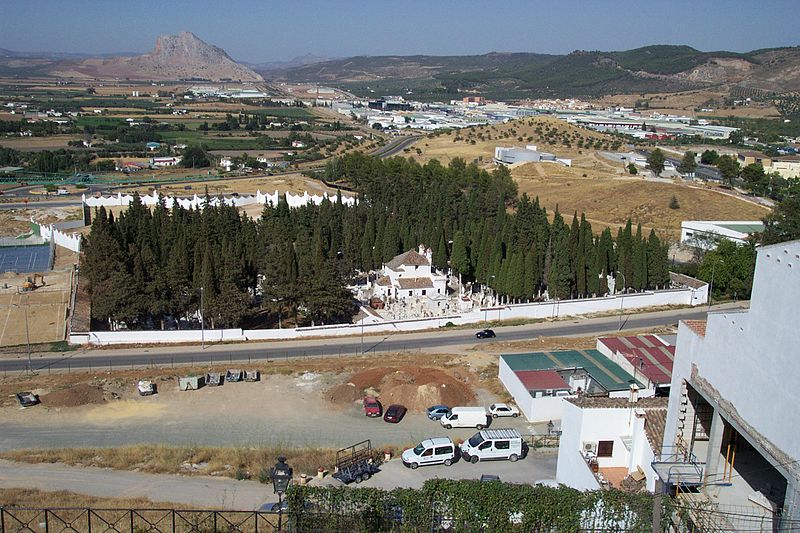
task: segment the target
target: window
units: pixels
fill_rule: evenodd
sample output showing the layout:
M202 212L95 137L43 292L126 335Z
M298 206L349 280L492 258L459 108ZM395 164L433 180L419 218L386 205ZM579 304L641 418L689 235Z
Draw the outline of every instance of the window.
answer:
M448 455L453 453L453 447L451 446L444 446L442 447L437 447L435 450L435 454L438 455Z
M409 290L408 292L409 294L407 295L411 296L413 295L413 291Z
M612 457L613 453L613 447L614 441L599 441L597 451L597 457Z
M427 457L431 456L433 452L433 448L428 448L420 455L423 457Z
M480 450L486 450L490 448L492 444L492 441L485 441L477 448Z
M426 294L426 290L424 289L423 288L421 292L422 296L425 296Z
M495 444L495 448L499 450L509 450L510 448L510 441L506 441L504 440L502 441L496 441Z

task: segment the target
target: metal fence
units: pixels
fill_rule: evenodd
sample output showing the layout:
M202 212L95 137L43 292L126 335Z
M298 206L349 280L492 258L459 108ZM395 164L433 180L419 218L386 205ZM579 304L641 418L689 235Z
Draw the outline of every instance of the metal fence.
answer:
M163 509L116 509L60 508L38 509L0 507L0 533L89 533L96 532L137 533L141 532L156 533L189 533L212 532L242 533L275 532L279 531L279 519L288 527L287 516L272 512ZM282 527L283 530L292 530Z

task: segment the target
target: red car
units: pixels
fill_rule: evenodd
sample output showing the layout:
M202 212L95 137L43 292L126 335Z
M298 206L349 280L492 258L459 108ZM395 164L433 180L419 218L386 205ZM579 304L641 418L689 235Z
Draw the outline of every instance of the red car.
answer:
M371 396L366 396L363 401L365 415L369 417L380 417L382 414L382 407L380 403L376 398Z
M393 404L388 407L384 415L384 421L391 423L399 423L402 419L406 413L407 409L402 405L397 404Z

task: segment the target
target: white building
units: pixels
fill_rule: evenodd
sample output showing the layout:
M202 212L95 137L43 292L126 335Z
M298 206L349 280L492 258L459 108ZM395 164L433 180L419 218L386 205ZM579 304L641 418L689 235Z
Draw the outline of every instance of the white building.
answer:
M696 486L695 494L682 494L678 497L685 503L701 501L704 506L719 510L736 509L737 517L734 524L732 515L714 516L718 523L701 525L700 530L740 529L777 531L800 527L800 413L795 382L800 373L800 361L798 349L797 306L800 301L800 240L758 248L750 309L709 313L706 321L682 321L679 326L662 454L653 465L666 491L679 492L686 486ZM788 528L787 519L794 525Z
M150 159L150 164L156 167L175 167L180 163L181 159L180 157L156 157Z
M681 243L690 246L710 250L715 248L719 239L727 239L739 244L746 244L749 237L764 230L764 224L760 221L682 221L681 226Z
M596 350L566 350L564 351L512 354L504 354L500 356L498 366L498 377L511 395L524 416L531 422L543 422L562 419L565 398L585 394L595 396L627 397L632 383L636 384L641 389L644 385L615 363ZM653 395L654 391L640 390L641 396Z
M431 250L420 245L418 252L411 250L397 256L383 265L383 275L376 280L373 289L373 295L388 300L402 300L425 297L430 301L429 306L433 308L441 307L441 296L446 296L446 287L447 277L443 274L438 274L433 271Z
M517 147L495 147L494 159L497 164L502 164L507 165L525 162L547 162L560 163L566 166L571 166L571 159L557 158L554 154L538 151L537 145L527 145L524 149Z
M580 490L594 490L602 488L620 488L623 479L628 478L628 482L639 483L651 492L655 490L658 477L651 465L655 454L661 449L667 406L667 398L638 398L638 392L631 391L628 398L570 398L564 401L556 476L558 482Z

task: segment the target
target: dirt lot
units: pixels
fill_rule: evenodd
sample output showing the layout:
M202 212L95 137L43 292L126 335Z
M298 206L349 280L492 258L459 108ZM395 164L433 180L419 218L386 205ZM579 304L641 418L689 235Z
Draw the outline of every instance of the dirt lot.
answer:
M68 148L68 142L72 140L81 140L83 137L79 135L55 135L47 137L25 137L15 136L17 137L6 136L0 137L0 145L17 150L26 151L32 151L53 150L63 148Z
M204 195L206 186L212 195L237 193L242 194L255 194L257 190L267 193L273 193L277 189L280 193L289 192L296 194L301 194L306 191L310 193L320 195L326 191L329 195L337 193L334 189L327 187L319 181L310 179L298 173L278 176L257 176L219 180L211 180L207 182L197 182L189 184L179 183L161 185L158 190L165 195L175 195L184 197L196 194L200 196ZM151 194L153 190L152 186L143 186L141 187L133 187L120 192L127 193L135 191L141 194ZM192 188L187 190L187 185Z
M30 222L31 217L43 224L51 224L71 220L76 220L82 218L82 213L80 207L51 207L47 208L37 207L36 208L16 209L6 209L0 210L0 236L15 237L21 234L29 232L31 227Z

